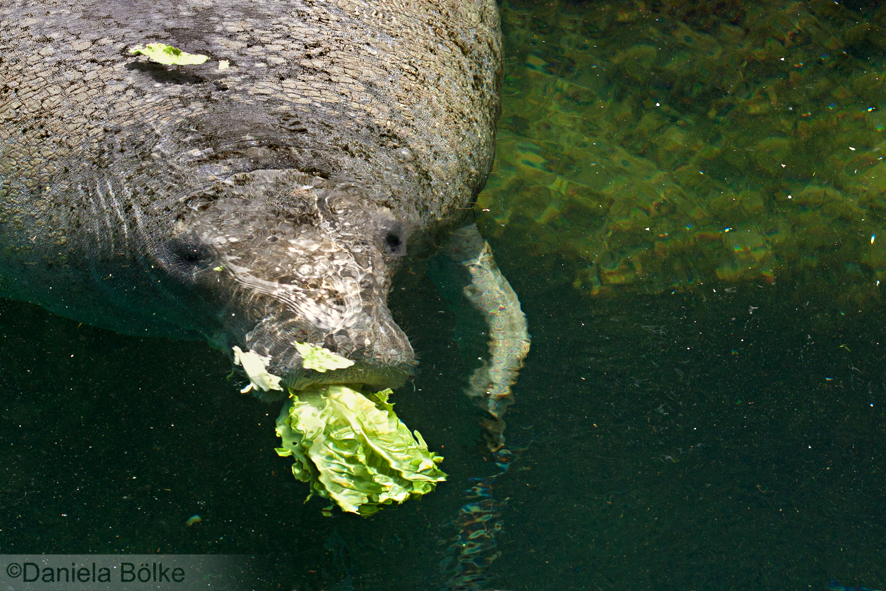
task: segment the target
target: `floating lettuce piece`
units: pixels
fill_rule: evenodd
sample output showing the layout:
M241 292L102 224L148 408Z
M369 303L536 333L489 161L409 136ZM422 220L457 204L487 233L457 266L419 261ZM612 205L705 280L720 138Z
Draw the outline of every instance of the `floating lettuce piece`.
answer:
M294 344L298 352L302 357L304 368L314 370L323 373L327 371L347 368L354 365L354 361L348 359L330 351L322 347L312 345L305 343L295 342Z
M267 369L271 359L269 356L263 356L251 351L244 352L238 347L234 345L234 364L242 366L250 380L250 385L240 391L245 394L254 388L264 391L273 390L281 390L284 389L280 386L281 378L269 373Z
M203 55L186 53L174 47L160 43L151 43L146 46L136 46L130 50L129 54L141 54L146 56L151 60L158 63L166 65L198 65L207 61L210 57Z
M375 393L357 390L343 385L314 385L300 391L292 391L277 420L277 434L282 440L282 447L275 449L280 456L293 456L292 472L297 479L310 484L311 494L332 500L344 511L368 516L378 511L382 505L401 503L409 498L417 498L434 490L437 482L445 481L446 475L436 466L444 459L430 451L417 430L414 437L393 411L393 405L387 402L390 390Z

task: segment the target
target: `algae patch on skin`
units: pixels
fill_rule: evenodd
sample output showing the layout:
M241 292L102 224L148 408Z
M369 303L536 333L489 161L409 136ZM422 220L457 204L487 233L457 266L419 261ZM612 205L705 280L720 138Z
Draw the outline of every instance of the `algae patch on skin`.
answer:
M154 62L166 65L197 65L202 64L210 58L204 55L187 53L177 48L161 43L151 43L144 46L136 46L130 50L130 54L139 54L144 55Z

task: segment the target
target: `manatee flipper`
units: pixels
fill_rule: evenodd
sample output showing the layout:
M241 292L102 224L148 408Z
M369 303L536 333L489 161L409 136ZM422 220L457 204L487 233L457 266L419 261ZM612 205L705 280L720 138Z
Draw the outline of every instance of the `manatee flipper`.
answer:
M470 224L453 233L446 253L455 274L459 275L463 287L462 294L482 316L489 339L487 355L471 377L466 394L489 414L482 424L489 447L494 452L504 445L502 417L506 409L513 401L511 390L530 345L526 319L521 309L518 297L495 263L490 246L481 235L475 224Z

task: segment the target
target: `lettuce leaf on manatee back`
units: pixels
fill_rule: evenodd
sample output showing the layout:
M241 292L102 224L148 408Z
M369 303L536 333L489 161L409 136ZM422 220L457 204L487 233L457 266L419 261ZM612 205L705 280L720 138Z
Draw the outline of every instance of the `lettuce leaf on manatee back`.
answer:
M447 476L436 466L443 458L429 451L426 444L416 430L415 437L397 417L387 400L390 390L376 393L361 391L342 385L312 385L304 390L292 391L277 420L277 434L282 440L282 446L276 450L279 455L294 457L293 474L297 479L310 484L311 492L308 498L315 495L330 499L344 511L368 516L376 512L384 505L398 503L430 492Z
M197 65L202 64L210 58L204 55L187 53L177 48L161 43L150 43L145 46L136 46L130 50L129 54L141 54L146 56L154 62L166 65Z

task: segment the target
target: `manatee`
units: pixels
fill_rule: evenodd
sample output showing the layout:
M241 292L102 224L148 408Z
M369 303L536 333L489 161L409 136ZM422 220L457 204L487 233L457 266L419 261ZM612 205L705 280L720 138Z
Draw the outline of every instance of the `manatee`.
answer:
M510 399L509 390L529 343L518 301L472 222L471 208L491 169L503 71L498 13L493 0L328 1L282 0L277 2L136 0L3 0L0 11L0 296L33 302L63 316L123 333L206 340L229 354L234 346L271 358L268 369L293 388L314 382L360 383L373 388L396 387L409 377L417 362L410 343L386 305L393 276L406 256L428 257L444 244L465 280L465 295L484 313L492 340L488 359L471 380L470 391L496 422ZM355 362L349 368L320 374L303 367L295 342L320 346ZM149 43L164 43L207 60L182 66L157 63L131 49Z

